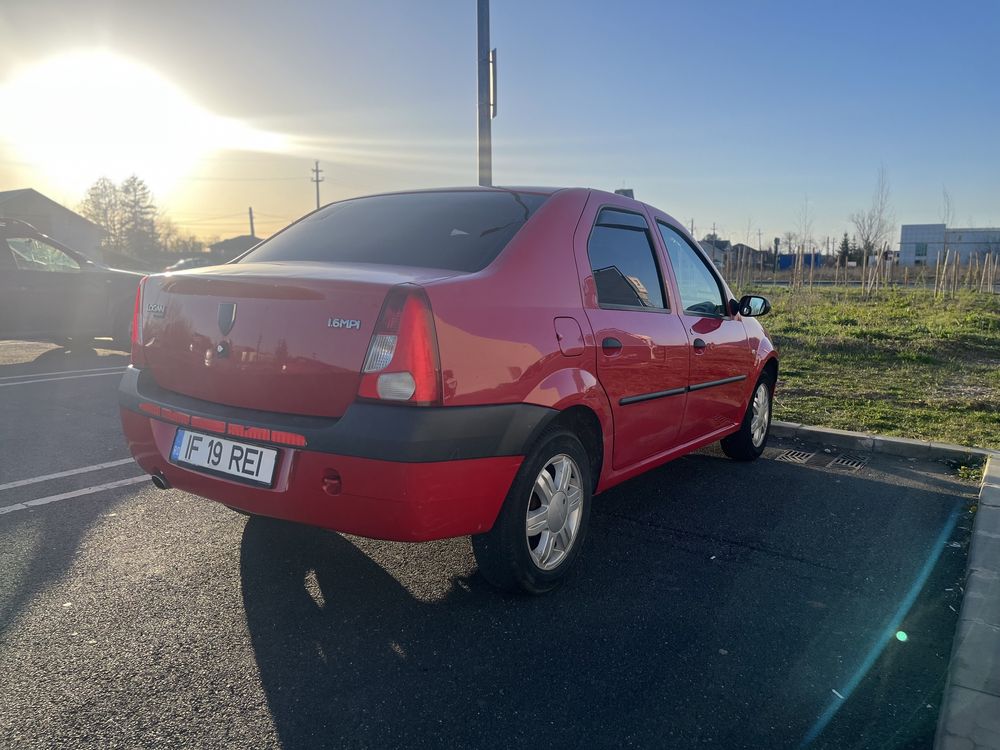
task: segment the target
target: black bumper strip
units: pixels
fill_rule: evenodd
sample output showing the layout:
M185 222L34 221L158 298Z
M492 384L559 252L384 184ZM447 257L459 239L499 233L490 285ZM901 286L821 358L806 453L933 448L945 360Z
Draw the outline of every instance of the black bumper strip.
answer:
M689 386L688 391L696 391L741 381L746 379L746 374L717 380L705 382Z
M686 387L672 389L625 397L621 398L618 403L622 406L666 397L678 395L688 392L702 390L708 388L741 381L746 379L746 375L741 375L728 378L700 383Z
M119 387L119 402L123 408L142 413L138 408L140 402L151 403L193 415L235 422L243 425L295 432L307 438L306 450L355 457L414 463L523 455L559 411L547 407L523 403L479 406L425 407L358 402L351 404L340 419L282 414L227 406L185 396L160 388L148 372L129 367Z
M672 389L621 398L619 402L620 405L627 405L635 403L683 394L687 391L686 387Z

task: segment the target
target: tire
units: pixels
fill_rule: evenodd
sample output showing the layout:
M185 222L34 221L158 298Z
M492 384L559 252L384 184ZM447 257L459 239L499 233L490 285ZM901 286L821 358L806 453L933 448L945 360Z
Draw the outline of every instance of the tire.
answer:
M494 586L507 591L534 594L545 593L557 587L569 574L580 554L587 533L593 486L588 455L579 439L568 430L558 429L545 433L526 457L513 482L493 528L487 533L472 536L472 546L481 574ZM540 533L529 535L532 529L538 529Z
M757 381L739 430L721 441L722 450L729 458L739 461L754 461L764 452L769 435L771 423L774 383L771 377L765 374Z
M69 350L78 352L82 349L93 349L95 344L95 337L91 335L82 334L78 335L72 335L62 339L63 343L60 345Z

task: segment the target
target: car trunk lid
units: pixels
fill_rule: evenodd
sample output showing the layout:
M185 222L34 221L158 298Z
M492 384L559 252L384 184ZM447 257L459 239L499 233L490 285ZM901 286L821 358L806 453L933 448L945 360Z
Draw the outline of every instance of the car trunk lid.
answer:
M361 371L374 326L388 291L401 283L419 284L455 274L446 270L305 262L279 262L271 263L241 263L151 277L143 293L143 358L156 383L167 390L220 404L283 413L339 417L357 395Z

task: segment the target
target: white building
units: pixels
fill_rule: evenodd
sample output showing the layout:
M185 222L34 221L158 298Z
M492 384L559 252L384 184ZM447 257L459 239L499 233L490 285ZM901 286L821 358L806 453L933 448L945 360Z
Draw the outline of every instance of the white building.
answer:
M31 188L15 190L0 191L0 218L18 219L31 225L40 232L85 255L100 259L99 244L106 233L103 228Z
M935 265L939 258L943 262L947 250L959 253L960 264L967 264L973 256L978 255L981 262L987 253L992 252L995 257L1000 256L1000 228L950 228L943 224L905 224L901 226L898 264L904 266Z

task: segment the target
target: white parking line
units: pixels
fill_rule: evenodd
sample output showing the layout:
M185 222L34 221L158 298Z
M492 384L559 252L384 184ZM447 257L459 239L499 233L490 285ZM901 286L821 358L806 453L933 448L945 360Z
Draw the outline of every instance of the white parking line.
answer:
M125 373L125 368L121 368L110 372L101 372L86 374L73 375L61 377L41 378L8 382L0 382L0 387L13 386L28 384L66 380L97 377L104 375L115 375Z
M39 377L57 376L64 375L71 375L84 373L119 371L126 369L124 365L96 368L57 371L38 373L23 373L19 375L15 375L0 377L0 381L5 381L27 379Z
M0 484L0 491L74 475L120 466L133 462L133 458L127 458L83 467L16 481L4 484Z
M32 507L50 503L74 498L98 492L149 481L148 475L120 480L73 491L49 496L7 506L0 507L0 515L22 510L26 510Z

